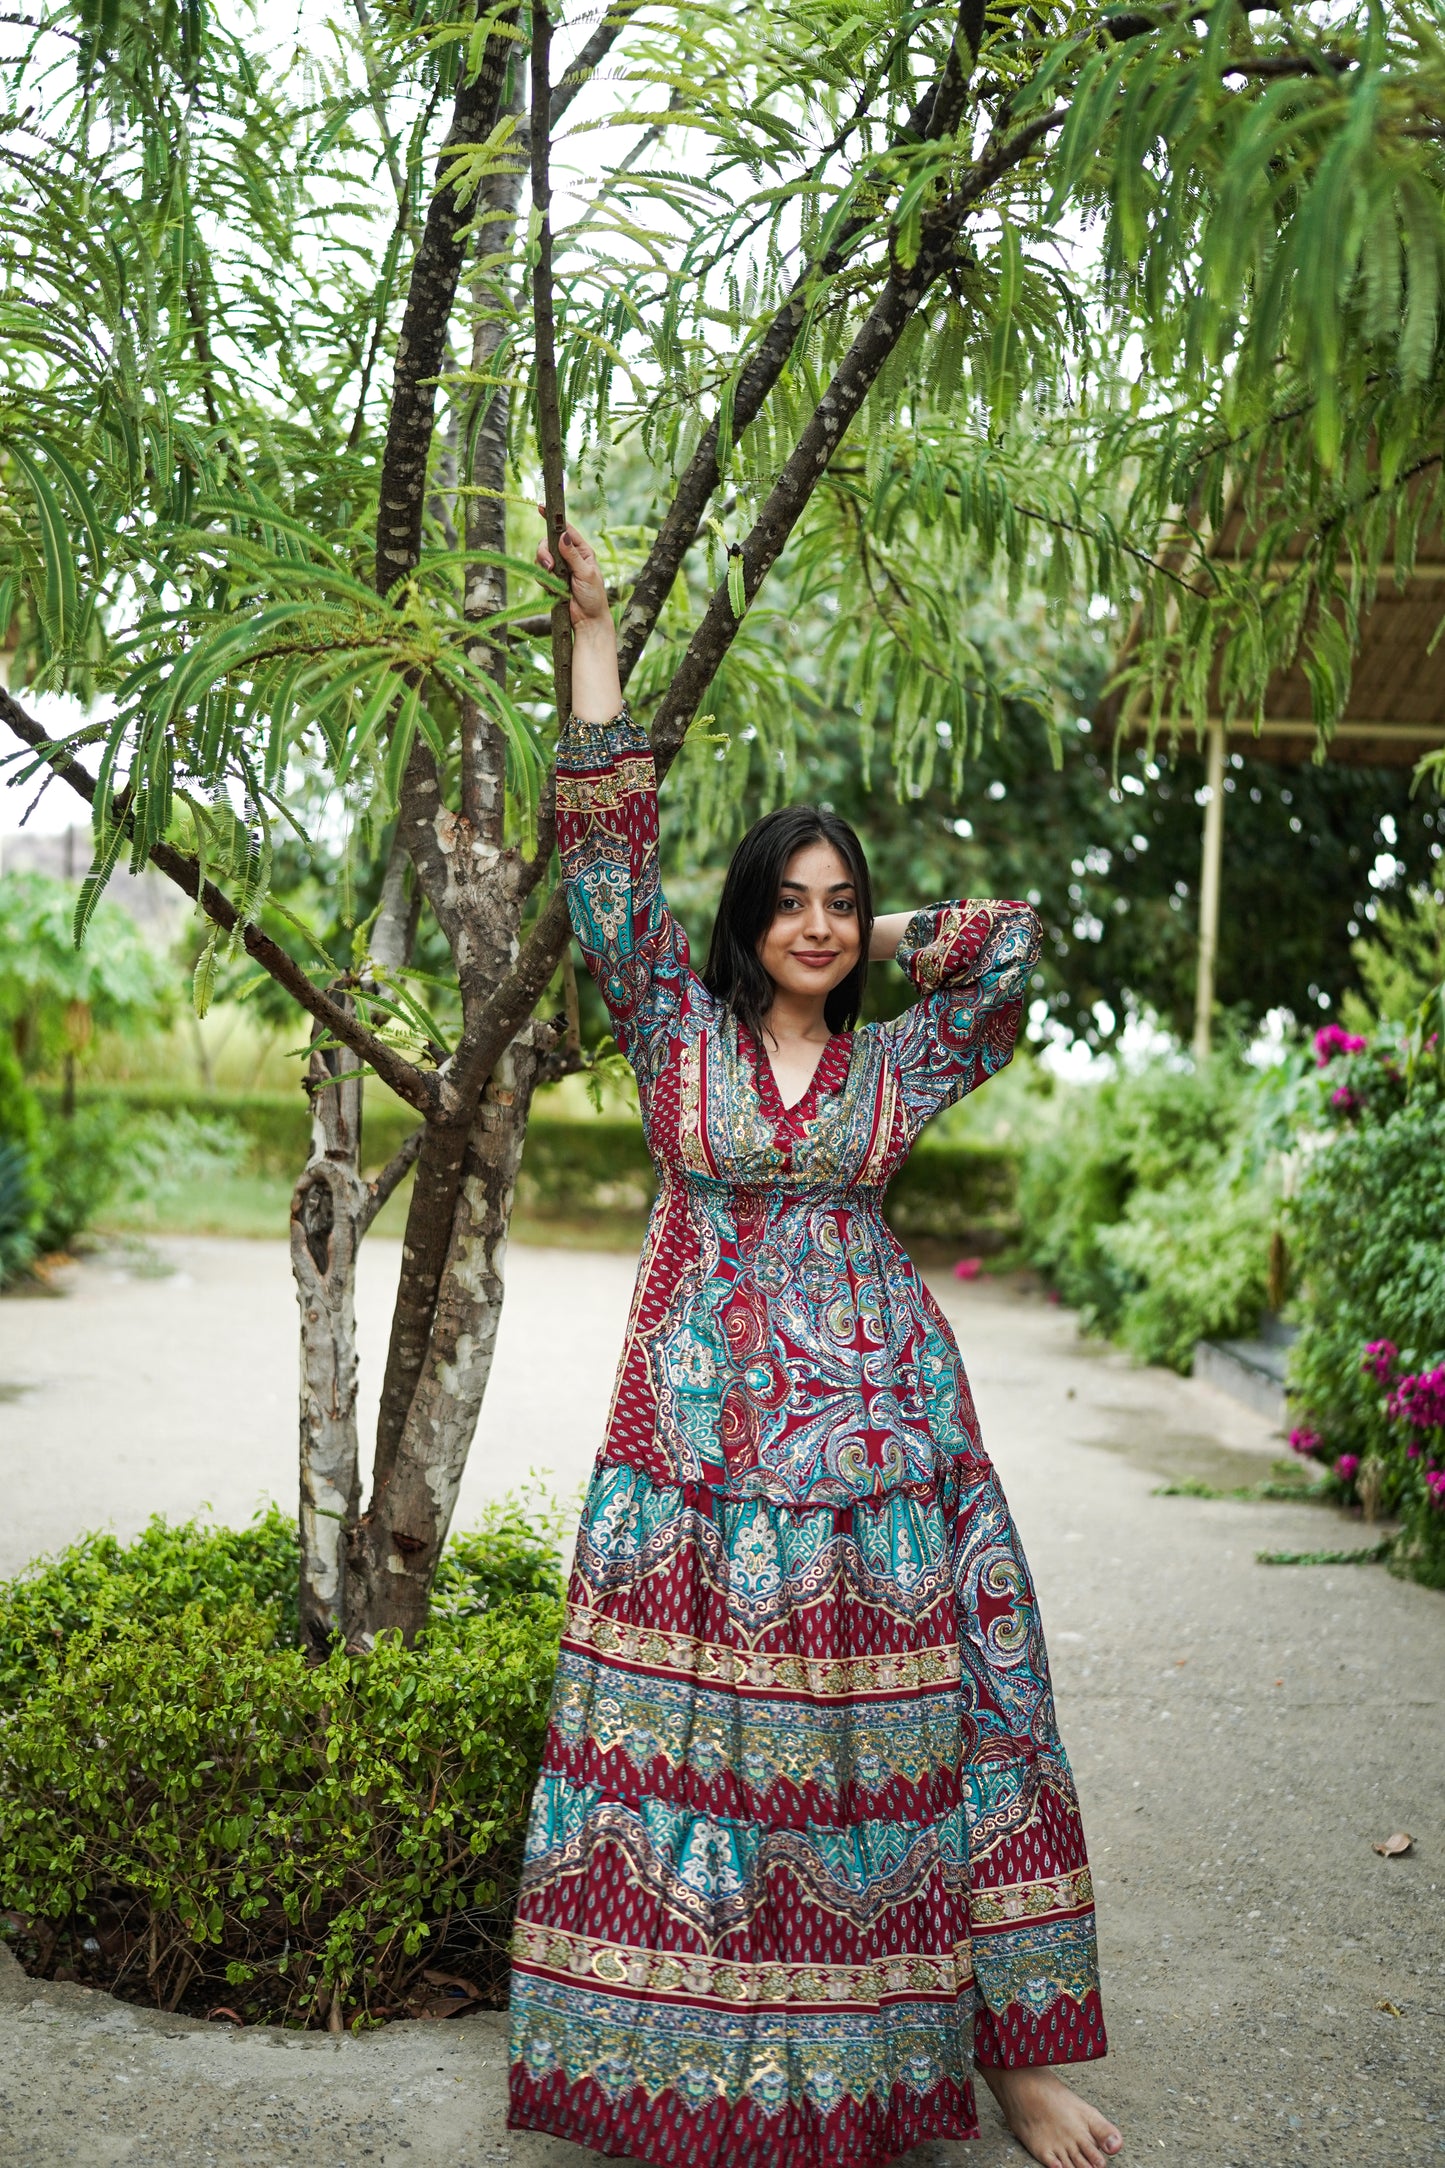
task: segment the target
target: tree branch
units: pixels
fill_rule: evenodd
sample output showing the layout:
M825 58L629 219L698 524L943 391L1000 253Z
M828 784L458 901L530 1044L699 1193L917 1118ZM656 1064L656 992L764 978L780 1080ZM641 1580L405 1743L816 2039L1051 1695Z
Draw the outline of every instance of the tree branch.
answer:
M636 11L638 0L623 0L623 4L609 8L589 39L551 92L549 113L550 131L555 135L559 122L579 92L590 79Z
M531 168L533 213L537 228L532 287L535 352L535 390L539 447L542 461L549 544L559 570L566 572L558 545L566 524L563 438L555 350L550 171L550 18L547 0L531 0L532 43ZM572 646L570 611L566 598L559 596L552 605L550 620L554 689L559 728L565 727L571 712Z
M974 203L1066 118L1066 109L1057 107L984 155L961 188L925 223L919 255L911 269L895 270L830 383L742 547L745 593L750 600L773 564L907 323L956 250L958 230ZM512 972L487 1000L454 1064L454 1086L467 1103L548 985L569 931L565 898L560 888L549 897L522 946ZM725 579L715 592L653 719L652 742L660 779L677 755L700 699L738 630Z
M701 438L633 588L619 628L619 669L624 689L650 636L720 478L718 421L715 417ZM817 285L841 270L852 244L873 222L861 214L845 222L826 251L804 267L738 377L731 418L734 441L752 423L778 381L795 344ZM960 0L955 38L938 79L918 101L899 133L898 143L938 140L952 133L962 115L973 64L971 33L979 36L980 0ZM960 41L969 56L967 64L960 55Z
M485 143L497 121L513 39L501 33L516 23L517 7L512 7L487 42L476 77L459 81L452 122L438 160L436 184L413 265L399 340L387 436L380 480L375 585L382 596L414 569L419 561L428 464L434 421L437 382L445 367L447 329L465 255L468 217L457 201L450 156L458 147Z
M308 1013L375 1070L397 1095L425 1116L438 1105L440 1090L437 1078L409 1062L359 1020L314 985L294 959L253 922L242 925L234 905L211 881L202 879L198 862L162 841L151 847L149 860L191 898L226 934L238 933L246 952ZM5 690L0 687L0 718L88 803L95 801L96 782L72 755L54 751L51 735Z
M420 1126L409 1134L391 1160L366 1187L368 1201L361 1215L358 1233L364 1235L417 1160L425 1134L425 1126Z
M624 690L653 631L687 553L695 541L720 478L718 421L715 416L702 435L632 589L619 626L619 673ZM780 378L797 340L818 284L841 270L853 243L873 222L860 214L842 225L828 249L804 267L739 374L731 414L734 441L754 421ZM910 142L937 140L952 132L963 114L982 27L982 0L959 0L954 41L937 80L919 99L900 130L894 149ZM544 875L548 861L540 851L522 874L524 894ZM549 779L538 826L550 834L555 781Z

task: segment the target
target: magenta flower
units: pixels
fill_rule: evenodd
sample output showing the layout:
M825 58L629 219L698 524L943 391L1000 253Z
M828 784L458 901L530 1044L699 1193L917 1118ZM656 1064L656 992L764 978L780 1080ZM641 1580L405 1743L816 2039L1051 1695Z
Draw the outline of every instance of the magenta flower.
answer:
M1388 1383L1398 1352L1396 1345L1387 1339L1381 1339L1367 1344L1362 1357L1362 1368L1371 1372L1382 1383Z
M959 1259L953 1268L953 1273L956 1278L966 1281L977 1279L982 1271L982 1261L975 1257Z
M1387 1404L1387 1412L1393 1419L1404 1422L1417 1429L1445 1429L1445 1363L1432 1370L1400 1378Z
M1424 1480L1432 1505L1445 1508L1445 1470L1431 1470L1426 1473Z
M1292 1450L1303 1456L1311 1456L1319 1451L1323 1443L1321 1435L1309 1427L1298 1427L1291 1430L1289 1440Z
M1321 1027L1314 1035L1314 1048L1318 1066L1325 1067L1338 1056L1363 1051L1367 1041L1361 1036L1347 1032L1337 1024L1332 1023Z
M1331 1093L1330 1104L1344 1112L1350 1112L1363 1103L1355 1093L1345 1086L1340 1086Z
M1358 1455L1346 1453L1339 1456L1334 1464L1334 1473L1340 1481L1347 1484L1352 1482L1358 1471L1360 1463Z

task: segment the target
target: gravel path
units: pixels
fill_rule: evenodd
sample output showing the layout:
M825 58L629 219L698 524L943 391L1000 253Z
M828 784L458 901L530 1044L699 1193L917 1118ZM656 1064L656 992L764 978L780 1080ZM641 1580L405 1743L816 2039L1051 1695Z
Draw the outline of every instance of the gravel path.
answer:
M1085 2074L1086 2088L1126 2130L1127 2158L1239 2168L1445 2164L1445 1694L1445 1599L1366 1568L1265 1569L1254 1552L1360 1541L1348 1524L1313 1507L1156 1497L1159 1476L1247 1482L1265 1473L1279 1445L1258 1418L1211 1392L1076 1340L1067 1314L1005 1289L940 1282L1040 1588L1065 1738L1078 1773L1098 1888L1111 2057ZM478 2168L583 2168L595 2155L505 2131L501 2019L405 2024L359 2040L234 2031L147 2014L79 1989L31 1982L0 1955L0 2160L9 2168ZM235 1515L292 1490L291 1301L282 1246L197 1241L159 1245L179 1270L170 1278L133 1277L104 1262L82 1268L70 1301L0 1302L0 1470L7 1502L0 1571L98 1521L134 1529L153 1508ZM517 1249L494 1386L463 1494L461 1518L535 1467L564 1489L585 1477L601 1428L632 1272L626 1258ZM910 2168L998 2168L1021 2159L985 2100L982 2144L919 2148ZM394 1260L377 1248L363 1292L363 1346L377 1347ZM1371 1842L1403 1828L1416 1840L1407 1858L1379 1859Z

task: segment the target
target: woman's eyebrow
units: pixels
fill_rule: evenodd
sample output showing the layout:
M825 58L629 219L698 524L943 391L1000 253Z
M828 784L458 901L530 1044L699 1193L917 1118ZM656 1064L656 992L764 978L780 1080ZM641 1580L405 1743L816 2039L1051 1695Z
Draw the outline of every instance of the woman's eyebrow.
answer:
M845 891L853 892L856 885L850 878L831 885L824 893L832 895ZM780 884L780 890L793 890L799 893L808 893L807 884L791 879L784 879Z

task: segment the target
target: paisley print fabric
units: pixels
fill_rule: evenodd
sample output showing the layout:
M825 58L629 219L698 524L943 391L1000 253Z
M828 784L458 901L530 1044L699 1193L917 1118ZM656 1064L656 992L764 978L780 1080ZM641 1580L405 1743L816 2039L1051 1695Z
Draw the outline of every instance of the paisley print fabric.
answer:
M1034 1592L947 1323L881 1216L884 1189L926 1120L1008 1060L1039 938L1024 904L951 902L915 915L899 954L921 997L899 1020L834 1036L802 1101L784 1109L766 1055L702 987L658 884L656 791L647 743L625 714L606 727L572 723L559 753L558 832L573 924L635 1072L659 1181L604 1441L582 1518L542 1775L534 1798L513 1957L511 2122L664 2168L817 2168L839 2160L872 2168L928 2138L976 2135L972 2068L1084 2060L1104 2053L1088 1867L1073 1781L1058 1737Z

